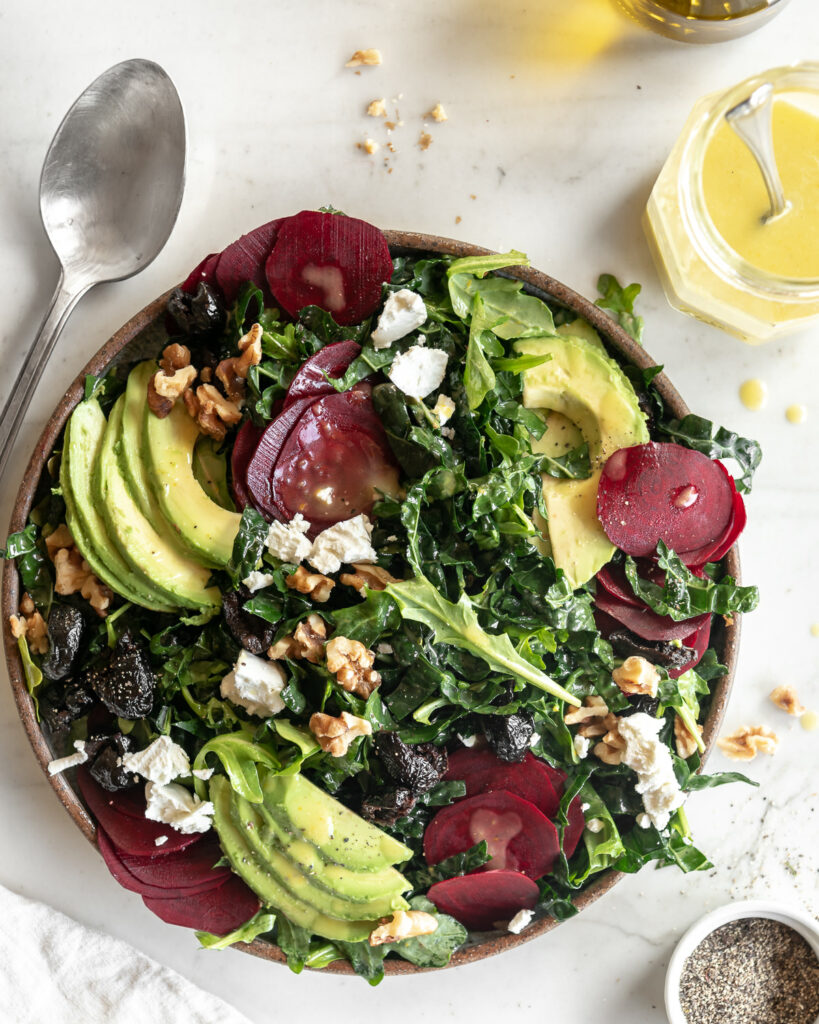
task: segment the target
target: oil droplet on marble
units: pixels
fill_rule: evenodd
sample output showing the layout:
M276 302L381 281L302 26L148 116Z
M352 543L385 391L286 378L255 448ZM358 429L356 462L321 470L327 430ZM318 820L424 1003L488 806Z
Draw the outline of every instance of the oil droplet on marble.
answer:
M788 407L785 414L789 423L794 424L801 424L807 419L807 408L803 405L795 404Z
M812 624L810 628L810 632L813 637L819 638L819 622Z
M755 378L744 381L739 388L739 395L742 402L749 410L757 411L763 408L767 400L767 387L764 381Z
M810 732L815 731L819 726L819 713L812 711L805 711L800 718L800 721L803 729Z

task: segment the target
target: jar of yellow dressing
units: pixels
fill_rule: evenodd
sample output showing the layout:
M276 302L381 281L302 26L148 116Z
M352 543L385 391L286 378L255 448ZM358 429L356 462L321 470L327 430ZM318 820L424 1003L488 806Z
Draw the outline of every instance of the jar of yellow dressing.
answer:
M726 92L707 95L695 106L650 195L643 223L669 301L677 308L754 344L804 328L819 318L819 63L804 63L774 69L748 79ZM772 117L774 148L785 195L791 204L788 212L765 224L764 218L770 206L763 178L751 153L725 120L724 114L767 81L774 86Z

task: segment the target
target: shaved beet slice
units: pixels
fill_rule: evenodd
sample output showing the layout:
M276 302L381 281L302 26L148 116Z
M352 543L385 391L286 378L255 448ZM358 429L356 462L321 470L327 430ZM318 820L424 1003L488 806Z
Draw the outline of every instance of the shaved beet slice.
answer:
M315 400L309 397L300 400L282 412L265 428L247 465L245 476L246 491L252 504L269 520L293 518L281 513L276 504L272 491L274 467L289 434L303 413Z
M567 815L568 822L563 835L563 849L566 857L570 858L574 852L585 829L585 817L583 812L580 798L576 797L569 803Z
M220 253L212 253L205 257L190 273L180 287L183 292L190 294L195 294L198 284L203 282L208 285L212 285L216 279L216 268L220 258Z
M228 302L234 302L243 284L250 280L267 294L267 283L265 275L265 265L277 238L282 219L275 219L242 236L226 248L219 257L215 272L215 278Z
M599 589L594 599L597 608L644 639L654 641L683 640L701 627L711 617L708 613L677 623L669 617L657 615L646 606L637 607L619 601L603 589Z
M466 798L495 790L505 790L533 804L548 818L553 818L559 808L559 795L545 766L529 752L521 763L508 763L500 760L490 748L461 748L450 754L446 780L462 780L466 785ZM559 782L562 793L562 778Z
M304 306L315 305L331 313L337 323L345 325L358 324L375 311L381 299L382 285L391 279L393 266L386 238L377 228L361 220L336 214L302 211L282 224L265 268L267 280L275 300L294 317Z
M374 410L369 383L362 382L349 391L328 395L315 401L308 399L298 400L278 418L282 419L305 402L313 402L301 415L284 443L273 472L272 495L280 519L290 520L299 512L312 524L311 537L325 528L360 514L369 514L382 493L398 494L399 473L381 422ZM248 485L255 498L254 482L251 478L255 455L248 472Z
M312 396L316 397L334 393L336 389L326 380L325 373L332 378L342 377L352 361L361 353L361 346L352 340L342 340L325 346L305 361L297 372L290 384L284 403L284 410L299 399Z
M596 575L596 579L599 585L613 597L622 603L641 608L645 603L631 591L623 566L610 564L599 571Z
M154 856L136 856L117 850L121 862L130 874L146 884L169 891L194 889L201 890L216 886L227 880L231 872L229 866L213 867L222 858L222 850L214 834L208 834L201 841L190 847L163 856L159 847Z
M743 498L736 489L734 480L727 472L721 463L717 463L723 470L731 486L733 503L732 515L724 531L713 543L680 556L686 564L692 567L703 565L707 562L716 562L726 555L744 529L747 521L747 515Z
M264 430L248 419L238 430L231 455L232 494L237 505L241 510L251 501L247 486L247 471L250 460L255 452Z
M160 855L161 848L157 848L156 857L134 857L119 850L102 828L98 826L97 833L98 847L111 874L121 886L140 895L158 899L173 898L182 895L193 895L218 886L225 882L230 874L230 869L220 869L209 876L202 872L198 880L189 885L176 884L172 885L157 884L137 875L132 869L134 862L179 863L185 859L197 863L197 853L204 844L197 843L183 850L166 855ZM213 862L221 856L221 849L217 846L216 855L208 854ZM179 877L178 866L174 871ZM195 877L190 875L181 877Z
M112 793L105 790L92 778L86 769L82 768L78 771L78 779L82 795L92 813L114 843L121 851L140 856L164 855L187 847L202 839L201 833L183 834L165 825L144 818L145 801L142 796L142 817L136 817L130 812L135 805L131 790L123 790ZM119 803L125 793L125 804L130 810L124 811L119 809ZM156 847L155 839L165 836L165 843L160 847Z
M641 556L653 554L661 539L686 562L685 553L705 548L723 535L733 516L733 491L730 479L721 464L693 450L671 443L651 442L619 450L610 456L603 468L598 490L597 513L609 540L627 554Z
M202 893L183 895L173 898L156 899L151 897L142 897L146 907L167 923L223 935L237 929L255 915L261 906L259 900L240 878L232 875L227 881Z
M709 646L711 630L711 618L709 615L707 621L702 624L698 630L682 640L684 647L692 649L694 653L692 657L681 666L668 670L670 678L676 679L688 670L695 667L701 660Z
M536 883L520 872L507 870L494 870L486 872L470 874L440 881L431 886L427 895L440 911L453 917L470 930L489 930L500 924L502 928L521 909L534 909L538 901L539 893Z
M559 838L554 824L532 803L504 790L498 790L463 799L440 810L427 827L424 837L424 853L428 864L433 865L449 857L465 851L485 839L492 859L480 870L505 869L519 870L534 880L550 872L559 853Z
M117 883L127 890L156 898L163 898L167 896L166 891L151 885L147 885L139 880L129 872L122 862L117 849L102 827L98 826L97 831L97 841L99 850L110 873Z

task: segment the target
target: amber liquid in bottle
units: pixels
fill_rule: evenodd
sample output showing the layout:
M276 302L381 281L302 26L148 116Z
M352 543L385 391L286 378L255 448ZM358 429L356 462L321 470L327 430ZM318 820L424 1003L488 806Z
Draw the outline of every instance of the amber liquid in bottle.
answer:
M689 42L714 42L730 39L750 32L763 25L786 5L787 0L618 0L619 5L638 21L664 35Z

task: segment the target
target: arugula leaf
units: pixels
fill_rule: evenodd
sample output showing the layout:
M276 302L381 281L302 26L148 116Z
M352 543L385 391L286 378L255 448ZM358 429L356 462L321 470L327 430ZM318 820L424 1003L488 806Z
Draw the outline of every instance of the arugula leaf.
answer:
M394 600L384 591L377 591L368 589L364 600L357 605L332 612L332 618L338 634L352 640L356 640L362 643L369 648L377 638L398 628L401 621Z
M404 871L405 876L411 882L414 891L425 892L435 882L470 873L488 862L490 858L486 840L482 841L463 852L449 857L432 866L425 865L414 871Z
M614 276L610 274L604 274L599 277L597 287L602 296L595 302L598 306L614 314L614 318L625 331L637 342L641 345L644 326L643 318L634 313L634 302L641 291L641 285L634 283L622 288Z
M708 684L692 667L676 679L670 679L664 671L658 691L660 705L663 710L670 707L674 708L691 735L695 738L697 748L701 753L705 749L698 723L700 712L699 696L707 696L710 692Z
M43 675L40 669L31 657L27 641L25 636L19 636L17 642L26 681L27 690L33 701L36 715L39 722L39 706L36 694L43 681Z
M312 934L309 930L295 924L283 915L278 918L276 933L276 941L286 956L289 969L296 974L300 973L310 957L311 953L311 940ZM332 960L338 959L340 954L336 953Z
M470 410L478 409L486 396L495 386L495 373L487 358L486 348L492 335L489 332L491 324L485 313L483 302L479 294L473 298L472 312L464 373L464 384L468 403Z
M625 848L618 829L608 808L587 780L579 794L583 803L589 805L585 812L586 821L594 819L602 822L602 828L596 833L586 828L582 834L587 857L587 863L582 871L571 875L571 880L574 885L580 884L593 874L609 868L624 854Z
M356 974L366 979L371 986L376 986L383 980L384 974L383 962L386 955L391 949L393 944L376 946L370 946L369 941L355 942L346 942L336 939L334 943L350 962Z
M462 592L457 604L450 602L424 577L416 577L410 581L387 585L386 590L397 602L403 618L420 622L432 629L437 643L448 643L474 654L485 661L495 671L506 676L515 676L575 706L580 706L580 701L543 672L535 668L515 651L507 634L490 635L481 628L473 604L466 593Z
M756 787L761 784L757 781L751 779L739 772L721 772L710 774L691 774L684 787L687 792L692 792L721 786L726 784L743 783Z
M443 967L448 964L454 951L466 941L468 936L466 928L449 915L439 913L433 903L421 895L410 900L410 908L432 914L437 919L437 929L429 934L402 940L387 947L393 952L419 967Z
M261 559L269 530L269 526L260 513L248 505L243 512L238 532L234 541L232 555L225 569L235 589L257 566Z
M736 481L737 490L743 493L751 493L753 478L762 458L762 451L758 442L744 438L723 427L715 428L712 422L694 414L688 414L682 420L672 419L664 419L657 423L657 429L660 434L684 446L700 452L712 459L732 459L740 466L740 476Z
M378 350L368 341L359 354L350 364L342 377L334 378L325 375L326 380L339 392L350 390L354 385L378 371L385 370L390 367L398 351L400 351L400 346L391 346Z
M263 798L257 765L261 764L277 772L281 766L274 754L261 744L249 738L243 731L216 736L201 747L196 756L193 766L194 771L207 767L207 755L212 752L220 759L234 791L252 803L261 803ZM200 798L204 798L207 788L203 781L195 778L195 787Z
M272 931L276 920L276 915L263 909L258 912L251 920L228 934L218 935L204 931L195 931L196 938L204 948L213 949L223 949L237 942L252 943L258 936Z
M511 250L506 253L464 257L452 261L447 268L447 275L450 280L460 275L472 275L478 278L484 278L487 273L511 266L530 266L530 261L525 254L516 250ZM458 313L463 318L467 313Z

